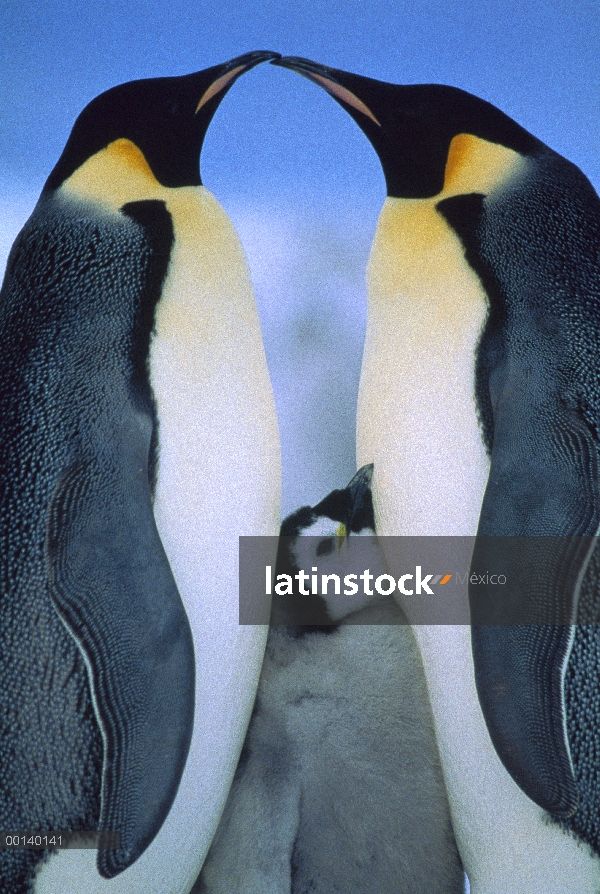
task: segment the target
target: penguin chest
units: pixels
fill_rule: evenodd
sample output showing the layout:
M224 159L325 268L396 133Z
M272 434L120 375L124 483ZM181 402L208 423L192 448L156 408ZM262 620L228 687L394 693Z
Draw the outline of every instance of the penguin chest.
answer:
M374 489L377 529L381 535L475 535L489 467L478 422L474 393L476 348L487 316L487 299L478 278L466 261L460 241L435 208L433 200L387 199L382 210L368 268L369 309L360 387L357 426L358 463L374 462Z
M158 417L158 465L154 510L161 537L179 586L197 586L201 569L213 565L214 582L222 582L223 558L217 551L207 563L207 552L216 538L234 539L237 556L237 537L241 534L272 534L278 523L277 491L279 478L278 435L275 411L252 289L242 247L225 213L207 190L193 190L190 195L169 201L168 206L174 222L175 239L169 269L155 317L155 330L149 358L150 378Z

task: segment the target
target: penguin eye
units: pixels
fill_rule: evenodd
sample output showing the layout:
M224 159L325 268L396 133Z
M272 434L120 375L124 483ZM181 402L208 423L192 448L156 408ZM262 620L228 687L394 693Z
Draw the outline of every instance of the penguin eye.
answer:
M319 556L328 555L333 552L334 548L334 542L333 538L326 538L319 543L316 550L316 555Z

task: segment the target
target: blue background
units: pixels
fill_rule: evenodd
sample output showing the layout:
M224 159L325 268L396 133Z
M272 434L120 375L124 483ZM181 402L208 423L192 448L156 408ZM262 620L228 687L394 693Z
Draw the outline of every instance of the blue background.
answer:
M2 269L11 243L31 209L68 136L75 117L94 96L113 85L130 79L188 73L258 48L305 56L320 62L396 83L446 83L466 89L496 104L550 146L580 166L597 188L600 184L599 134L600 108L600 8L596 0L577 2L521 2L334 0L324 3L274 0L148 3L120 0L84 4L54 0L5 0L0 15L2 90L0 97L0 264ZM377 158L360 129L325 92L289 71L263 65L239 80L220 106L207 136L201 162L203 183L218 196L237 226L250 260L281 426L284 464L284 512L321 498L331 488L344 485L354 470L354 421L365 313L364 272L377 216L386 191Z

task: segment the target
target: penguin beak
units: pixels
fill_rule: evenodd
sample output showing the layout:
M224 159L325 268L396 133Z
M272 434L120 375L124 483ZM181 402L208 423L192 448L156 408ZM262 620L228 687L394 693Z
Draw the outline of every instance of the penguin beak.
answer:
M268 51L255 51L232 59L227 62L205 70L195 75L190 76L190 83L196 91L196 97L194 113L195 125L200 134L201 140L200 148L209 125L219 105L231 87L240 76L261 63L267 61L273 61L279 58L279 54Z
M311 80L322 87L349 111L353 110L366 117L380 127L381 124L371 109L353 92L345 86L340 80L346 73L330 68L300 57L282 57L272 60L272 64L293 70Z
M337 537L337 548L339 553L347 543L350 535L355 529L355 522L358 522L356 530L361 530L366 527L374 529L373 513L371 491L370 489L373 471L373 463L362 467L351 480L346 490L349 496L349 509L346 524L340 523L336 531Z
M255 51L237 57L199 73L198 90L194 114L194 124L198 136L196 146L197 158L199 158L206 133L213 117L219 105L231 87L239 77L262 62L275 61L281 55L270 51Z
M351 500L351 509L348 524L346 528L346 538L348 537L353 528L353 522L360 512L364 512L370 499L370 491L373 472L374 467L372 463L362 467L354 476L348 486Z
M280 58L280 54L269 51L255 51L237 57L210 70L216 76L206 89L200 98L196 110L197 115L213 98L218 97L218 102L213 109L213 113L221 100L238 77L262 62L274 61Z

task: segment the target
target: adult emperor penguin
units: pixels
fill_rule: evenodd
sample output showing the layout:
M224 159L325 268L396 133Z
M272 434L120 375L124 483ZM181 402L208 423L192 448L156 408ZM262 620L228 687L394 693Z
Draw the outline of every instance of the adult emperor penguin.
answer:
M283 582L273 598L272 621L252 719L225 811L193 894L265 894L330 894L336 890L345 894L450 894L464 891L464 875L453 834L422 665L414 637L404 614L391 597L343 594L329 585L326 595L283 594ZM361 468L345 489L333 491L316 506L300 508L283 522L275 581L303 570L308 575L336 574L339 579L369 567L375 578L386 571L384 554L374 536L374 525L370 483L372 466Z
M561 621L597 620L598 557L592 552L600 518L598 479L600 320L600 202L581 172L492 105L459 89L438 85L395 86L293 57L279 61L323 86L359 124L380 157L388 192L377 229L368 268L369 313L358 408L357 434L359 462L375 461L374 504L380 535L478 535L474 554L485 559L484 535L555 536L556 554L548 554L526 586L506 590L521 603L522 617ZM554 625L473 626L472 638L468 627L417 627L456 835L474 894L598 892L600 888L600 778L599 737L600 638L597 626ZM527 573L519 553L510 558L516 580ZM530 614L542 604L548 614ZM550 615L560 602L562 614Z
M280 452L274 404L248 270L241 245L222 207L200 183L199 156L206 130L221 99L239 75L276 54L257 51L188 76L136 81L119 86L94 99L82 112L32 214L12 248L0 300L0 470L0 566L2 570L0 690L0 828L9 832L118 831L121 839L117 849L0 850L2 894L102 894L188 894L217 826L243 741L262 661L264 630L238 627L238 534L276 535L280 516Z

